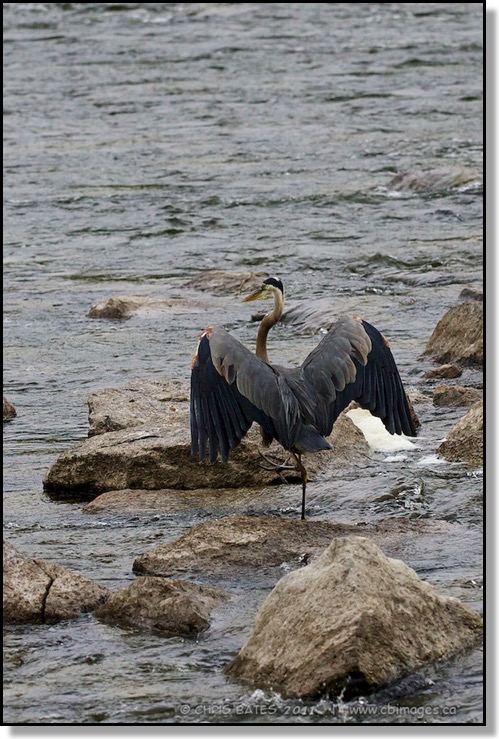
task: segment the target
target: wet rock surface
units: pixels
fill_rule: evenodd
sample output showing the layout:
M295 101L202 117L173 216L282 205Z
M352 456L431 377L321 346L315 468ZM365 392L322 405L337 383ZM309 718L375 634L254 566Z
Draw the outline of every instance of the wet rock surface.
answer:
M231 513L257 513L274 509L279 510L288 503L296 508L297 514L301 500L301 483L297 480L292 490L284 496L282 486L273 485L262 490L254 487L209 489L201 488L190 490L165 489L155 490L126 489L103 493L85 505L83 509L86 513L93 514L108 512L139 514L145 512L160 511L172 516L182 512L198 515L205 514L208 510L212 516L227 515Z
M450 363L452 364L445 364L435 368L428 370L425 374L425 378L430 379L440 378L445 379L453 379L458 377L462 375L462 369L458 365Z
M466 287L461 292L459 296L460 300L465 300L469 299L478 301L483 302L483 291L472 288Z
M112 296L101 301L92 306L87 314L89 318L122 320L127 319L137 313L148 313L161 311L178 312L186 313L199 311L200 303L188 302L182 298L160 298L144 296L123 296Z
M480 641L482 626L481 618L476 612L456 599L442 596L430 585L422 581L413 570L399 560L389 559L373 542L361 537L348 536L335 539L322 555L310 564L283 577L264 602L256 618L252 634L237 656L225 669L226 674L256 686L275 690L285 697L310 698L346 691L345 697L367 692L388 684L432 661L449 658Z
M146 574L166 576L185 574L193 576L221 576L234 571L256 569L275 577L275 570L287 562L290 567L296 567L322 551L330 542L333 537L359 531L357 527L320 521L289 520L271 517L236 515L194 526L176 541L169 544L158 546L134 560L133 569L136 574Z
M467 300L450 308L435 328L425 348L425 354L430 355L440 362L446 363L459 362L463 364L483 365L483 304L476 300Z
M101 493L113 490L142 488L152 490L171 488L186 489L213 488L233 488L270 485L279 479L275 472L262 469L259 453L260 440L256 430L248 435L243 443L232 452L229 464L202 462L195 461L191 456L185 424L176 428L150 427L113 432L92 437L60 456L49 470L44 480L44 490L53 499L90 501ZM314 465L318 461L315 454Z
M105 604L96 611L95 616L107 624L149 632L166 637L176 636L195 637L209 627L211 611L217 606L226 601L229 596L225 591L219 588L160 577L141 577L129 586L112 594Z
M93 610L109 597L109 590L78 574L56 564L42 560L26 558L11 545L4 541L3 549L4 565L3 581L4 585L3 597L4 623L55 623L64 619L74 618L85 612Z
M166 379L162 381L144 381L138 380L121 388L105 388L92 393L87 400L89 411L89 436L132 428L157 425L172 428L184 426L189 429L188 416L189 386L179 381ZM186 444L189 437L184 436Z
M207 578L232 578L238 573L243 573L243 582L250 573L264 581L267 586L273 584L283 571L301 567L322 552L335 537L351 534L369 536L391 553L400 556L411 546L415 538L427 536L434 542L440 533L448 537L451 532L430 521L410 521L394 518L372 527L360 526L314 520L287 519L270 516L231 515L221 519L205 522L192 527L176 541L159 545L134 560L133 570L137 574L164 576L185 576Z
M450 432L445 440L437 449L437 453L449 461L462 462L475 466L483 466L483 402L478 402L469 409L469 410L456 424Z
M454 385L438 385L433 392L433 402L435 406L442 406L459 407L463 406L468 407L482 400L483 392L479 389Z
M192 289L192 288L203 291L208 291L215 295L229 295L249 293L258 288L269 275L266 271L246 272L234 272L218 270L211 270L200 273L186 282L184 286Z
M389 187L401 191L405 191L409 190L417 193L428 194L442 193L451 190L464 188L479 191L483 188L483 176L481 172L475 170L458 167L444 167L426 171L419 171L397 174L389 183Z
M3 421L14 419L17 415L17 411L15 407L4 394L3 397Z
M90 501L104 492L131 489L160 490L179 489L263 487L282 481L276 471L263 469L261 435L255 423L239 447L232 451L228 464L200 462L192 458L190 450L189 390L186 385L175 381L149 382L136 381L122 389L104 389L91 395L88 402L89 408L90 437L63 453L48 470L44 480L44 491L54 499ZM343 414L336 420L330 440L334 450L307 456L306 466L310 476L329 465L362 465L371 454L363 433ZM288 455L275 442L267 451L282 463ZM299 478L298 472L286 471L285 479L292 481Z

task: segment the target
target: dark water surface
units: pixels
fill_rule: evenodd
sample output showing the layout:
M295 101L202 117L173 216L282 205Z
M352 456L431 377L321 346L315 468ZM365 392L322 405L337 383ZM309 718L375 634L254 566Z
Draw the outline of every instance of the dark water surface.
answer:
M408 391L432 392L422 373L432 365L420 355L436 323L466 287L481 289L482 5L477 3L106 4L4 3L4 390L18 409L18 417L4 427L4 522L7 538L25 554L58 562L115 589L132 581L132 559L158 543L173 540L195 523L233 510L132 516L83 513L79 504L55 503L42 494L42 477L58 455L88 434L86 396L98 387L121 386L135 378L188 377L197 335L209 323L222 323L252 346L256 330L238 296L206 297L209 310L142 314L122 323L86 318L90 306L116 293L202 300L203 294L183 286L202 270L264 270L282 277L290 299L331 299L331 313L360 313L388 335ZM153 637L106 627L89 615L57 625L8 627L5 634L5 722L14 724L311 723L478 723L482 721L481 652L477 650L444 665L433 666L389 689L355 701L292 702L227 681L221 670L245 641L265 592L250 581L233 583L234 598L198 642ZM424 424L415 449L390 462L379 452L360 479L318 479L311 490L311 517L347 523L376 522L392 516L448 523L447 534L416 541L402 558L445 594L454 595L481 611L482 543L482 472L436 460L434 451L464 410L435 409L430 402L416 407ZM283 324L272 334L272 357L283 364L300 362L318 338ZM298 503L297 487L282 486L283 510ZM480 386L482 373L467 369L459 383ZM280 514L265 507L265 496L259 496L261 512ZM390 181L398 174L409 177L398 186Z

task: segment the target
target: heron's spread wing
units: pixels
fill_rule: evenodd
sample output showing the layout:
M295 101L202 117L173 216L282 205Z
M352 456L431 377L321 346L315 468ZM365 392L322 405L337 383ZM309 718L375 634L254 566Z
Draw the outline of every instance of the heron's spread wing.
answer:
M238 445L254 421L258 422L272 438L277 439L286 450L292 448L301 432L302 424L298 402L284 378L256 356L222 328L211 328L202 333L193 363L191 377L191 448L194 456L204 460L208 450L211 463L217 460L219 452L223 462L227 461L229 451Z
M354 400L380 418L389 432L413 436L417 434L411 417L406 395L392 354L386 339L377 329L365 321L343 316L332 327L326 336L308 356L300 368L300 380L293 389L305 411L306 417L324 437L330 434L334 423L339 414Z

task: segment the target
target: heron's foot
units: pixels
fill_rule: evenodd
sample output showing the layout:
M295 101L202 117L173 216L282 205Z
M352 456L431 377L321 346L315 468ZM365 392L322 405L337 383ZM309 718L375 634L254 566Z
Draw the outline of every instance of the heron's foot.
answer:
M267 464L260 463L260 467L268 471L272 471L276 473L284 484L288 484L288 480L284 476L282 473L285 470L296 470L296 466L291 464L291 465L288 464L290 457L287 457L284 462L274 460L267 456L265 456L259 449L259 454L262 458Z
M267 464L265 465L260 463L261 467L269 471L275 471L279 472L285 470L296 470L296 465L288 464L290 457L288 456L284 462L270 458L269 456L265 456L260 450L258 452L260 456Z

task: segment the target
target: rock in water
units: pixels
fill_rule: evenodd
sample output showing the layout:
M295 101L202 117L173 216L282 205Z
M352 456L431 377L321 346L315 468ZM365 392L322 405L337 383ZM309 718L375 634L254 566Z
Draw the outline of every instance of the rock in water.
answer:
M418 193L429 194L450 192L456 189L477 192L481 192L483 185L483 172L469 168L455 167L441 167L426 171L416 171L404 173L399 173L389 182L389 187L401 191L411 190Z
M482 400L483 396L483 391L472 387L465 387L457 385L451 385L441 384L434 389L433 396L433 404L436 406L448 406L452 407L471 406Z
M17 416L17 412L15 407L4 394L3 399L3 419L4 421L13 419Z
M125 628L130 627L168 637L177 636L195 637L210 626L210 614L214 607L227 600L228 596L223 589L177 580L168 579L161 577L141 577L126 588L114 593L102 607L97 610L95 615L104 622Z
M477 301L468 301L451 307L436 326L428 342L424 353L432 356L440 362L459 362L463 364L483 365L483 304Z
M264 487L280 479L274 470L262 470L260 457L261 437L257 424L253 425L241 444L231 453L230 464L199 462L191 456L188 390L174 381L158 382L137 382L121 390L105 389L94 393L89 399L90 437L62 453L46 473L43 484L46 493L54 499L90 501L104 492L131 489L163 490L169 488L182 489ZM326 451L311 455L306 463L310 477L329 464L337 471L341 463L349 467L356 464L363 466L370 455L369 446L360 431L343 412L335 423L330 439L333 447L333 452ZM287 479L292 479L298 473L292 472Z
M89 437L109 432L158 425L165 425L173 429L182 424L187 430L189 426L188 416L189 412L189 388L187 384L174 380L165 379L161 381L146 381L136 380L121 388L103 388L92 393L87 400L89 411ZM189 443L189 437L184 433L185 442Z
M388 684L420 668L427 662L449 658L479 641L483 623L476 612L456 599L439 595L431 585L422 581L414 571L401 561L387 558L374 543L363 537L347 536L334 540L321 556L307 566L283 577L264 602L256 618L253 632L246 644L225 670L228 675L248 681L254 685L279 691L283 696L309 698L336 693L344 689L349 696L361 692L367 692Z
M456 364L449 363L451 364L445 364L435 368L429 369L425 374L425 378L431 379L438 378L453 379L462 376L462 369Z
M324 521L292 520L274 517L263 518L244 515L233 515L218 520L204 522L191 528L178 539L168 544L158 546L134 560L133 569L136 574L163 576L181 574L224 577L228 575L233 579L239 577L244 578L251 569L258 571L261 577L270 574L273 583L278 579L283 563L296 567L313 556L321 553L333 537L355 532L357 528L344 524L336 524Z
M207 271L203 270L185 283L185 287L211 292L215 295L233 295L239 293L251 292L260 286L265 278L269 276L267 272L262 271L252 272L235 272L216 270L211 270Z
M437 449L437 453L449 461L460 462L475 466L483 466L483 401L479 401L473 405L465 415L454 426L445 440Z
M107 599L110 591L104 587L75 572L65 569L59 565L41 560L28 558L19 553L12 545L4 541L3 549L4 569L3 577L4 587L3 595L4 623L55 623L63 619L74 618L87 611L91 611Z
M196 312L203 309L203 304L193 301L188 303L182 298L177 298L137 296L113 296L103 300L92 306L86 316L92 318L117 320L127 319L138 313L148 314L153 313L167 312L174 313L183 313Z

